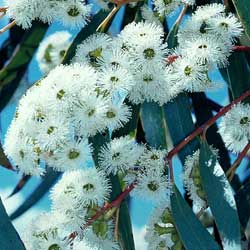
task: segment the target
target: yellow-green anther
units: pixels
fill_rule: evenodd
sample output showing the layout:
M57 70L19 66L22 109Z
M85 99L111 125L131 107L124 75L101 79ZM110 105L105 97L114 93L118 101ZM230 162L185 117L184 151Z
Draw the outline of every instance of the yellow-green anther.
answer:
M110 111L109 110L106 114L107 118L112 118L116 117L116 114L114 112Z
M51 63L52 61L50 54L52 49L53 49L53 45L51 44L49 44L45 50L44 57L44 58L47 63Z
M89 117L93 115L95 113L95 109L91 109L88 113L88 115Z
M148 59L152 59L155 55L155 51L151 48L148 48L144 50L143 53L145 58Z
M119 80L120 79L115 76L111 76L113 77L110 77L110 80L113 82L118 82Z
M200 49L203 49L207 48L207 45L204 44L197 47Z
M249 117L243 117L242 119L241 117L240 123L241 125L245 125L249 123L250 121Z
M72 160L78 158L80 154L80 152L79 151L75 149L72 149L69 151L68 158Z
M155 154L153 154L153 156L152 154L150 158L153 160L158 160L160 158Z
M87 192L88 191L94 188L94 185L90 183L86 183L88 184L83 185L83 190L84 188Z
M147 83L151 82L152 80L153 82L153 76L151 75L144 75L143 77L143 81Z
M102 48L100 47L101 48L97 48L94 50L89 52L88 54L91 59L91 60L95 61L95 59L101 57L102 52Z
M64 57L64 56L66 52L66 50L61 50L59 53L60 57Z
M74 6L71 8L69 8L71 9L67 12L69 16L74 17L78 16L80 13L78 8Z
M147 184L148 188L152 191L156 191L159 187L159 185L155 182L153 181Z
M112 155L112 160L113 160L120 156L120 152L117 152Z
M57 244L52 244L54 245L49 246L48 250L60 250L61 249L59 245Z
M190 66L186 66L184 70L185 75L188 76L192 73L192 68Z
M52 126L48 128L47 133L47 134L51 135L49 134L52 134L55 128L55 127Z
M65 91L62 89L57 93L57 97L60 101L62 99L65 94Z
M25 155L22 149L21 151L20 149L19 154L22 159L23 159Z

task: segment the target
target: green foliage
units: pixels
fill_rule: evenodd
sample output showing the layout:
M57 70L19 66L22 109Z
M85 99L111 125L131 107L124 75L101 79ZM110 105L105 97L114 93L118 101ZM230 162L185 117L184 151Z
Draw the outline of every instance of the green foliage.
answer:
M167 148L166 128L164 112L162 107L155 103L144 103L141 108L141 118L143 130L144 130L147 143L153 147L158 148Z
M173 215L175 225L182 241L186 249L187 250L219 250L220 248L219 246L208 232L203 226L184 199L175 185L173 188L173 194L171 195L171 199L172 217Z
M32 28L26 31L22 40L14 52L13 55L9 61L0 72L0 91L2 91L1 95L0 106L0 112L4 108L14 93L26 71L29 64L36 50L44 36L47 30L48 26L39 22L35 22L32 27Z
M1 198L0 199L0 239L1 249L7 250L11 250L15 249L20 250L25 250L24 244L22 242L20 238L15 229L11 223L11 222L2 203Z
M238 15L244 28L245 32L249 37L250 39L250 17L249 12L250 14L250 8L249 1L247 0L232 0L233 3L236 9Z
M216 156L211 150L209 146L206 142L201 143L200 156L200 173L202 181L202 185L207 197L207 200L219 231L222 241L234 242L237 246L241 245L240 225L238 217L237 210L233 194L229 183L216 158Z

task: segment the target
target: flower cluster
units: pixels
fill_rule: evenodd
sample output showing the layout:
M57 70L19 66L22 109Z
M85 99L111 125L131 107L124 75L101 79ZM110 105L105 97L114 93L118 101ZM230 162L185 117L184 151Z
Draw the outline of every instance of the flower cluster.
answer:
M248 104L241 103L234 105L231 109L222 119L222 120L219 125L219 132L224 140L225 144L228 148L230 150L237 153L242 151L247 144L249 143L250 139L250 105Z
M54 21L60 21L64 25L70 27L75 27L80 28L84 26L87 22L89 18L92 8L91 4L87 4L82 0L63 0L65 1L57 0L42 0L44 1L36 0L6 0L6 7L8 5L7 14L10 18L15 20L18 25L22 26L22 28L26 29L31 27L34 20L39 20L46 23L50 23Z
M226 14L224 5L220 4L212 4L198 7L194 14L186 21L185 25L180 27L177 36L179 45L176 49L173 55L178 58L169 66L169 80L175 83L175 85L179 90L193 92L198 92L207 90L216 87L210 80L208 75L209 71L215 67L225 67L228 63L228 57L232 50L234 40L241 35L242 31L241 25L235 16L231 14Z
M117 138L113 140L107 145L102 148L99 157L99 165L106 173L118 174L123 177L124 182L129 184L136 181L136 185L134 189L131 193L131 195L144 199L155 202L155 204L162 202L168 203L170 194L171 186L166 172L166 168L164 158L166 154L166 150L158 150L151 148L149 149L142 145L135 144L135 142L127 136L125 137Z
M85 65L73 64L69 66L59 66L50 72L48 76L29 89L20 102L16 112L16 116L9 128L5 140L5 152L14 162L23 173L35 175L41 174L43 170L41 166L45 163L60 171L70 170L82 167L85 162L91 159L91 147L88 143L87 138L94 135L98 132L102 132L109 127L112 128L118 128L128 121L130 114L130 109L125 104L115 105L113 102L112 96L101 87L99 75L92 67Z
M38 62L40 70L44 73L47 74L51 70L60 64L67 50L71 43L71 35L69 32L65 31L59 31L47 36L45 40L41 42L38 49L36 58Z

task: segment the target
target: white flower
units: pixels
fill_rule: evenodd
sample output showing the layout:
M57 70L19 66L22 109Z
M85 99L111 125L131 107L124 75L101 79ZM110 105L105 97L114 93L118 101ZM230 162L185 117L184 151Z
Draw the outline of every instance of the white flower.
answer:
M228 149L234 152L238 152L242 151L245 146L249 143L250 137L250 108L249 104L246 104L241 103L234 105L231 109L222 119L222 120L219 125L219 132L221 135Z
M155 24L157 23L145 22L141 22L137 23L133 22L124 27L119 36L122 41L127 45L133 47L141 44L141 43L145 44L145 41L151 41L151 40L160 42L164 35L163 28L162 26Z
M106 119L107 125L110 129L114 130L118 129L122 127L130 120L131 116L131 108L125 104L117 105L110 104L108 107L106 114Z
M109 174L111 173L116 174L120 171L123 172L127 171L130 168L135 166L140 156L144 149L143 147L135 143L133 139L129 138L129 136L125 136L127 137L122 137L113 139L111 142L102 148L100 153L98 157L99 157L99 163L103 170Z
M26 229L24 235L24 240L27 250L34 250L32 249L41 250L49 249L52 250L71 250L70 245L68 241L64 238L62 226L60 225L61 215L53 213L42 213L30 223Z
M97 170L94 168L90 168L86 169L80 169L64 173L61 180L55 185L51 193L51 196L53 204L53 208L62 212L67 213L67 210L74 210L79 208L83 209L85 207L97 205L102 205L109 197L110 189L110 185L103 171Z
M227 15L229 16L220 15L215 18L210 19L208 23L209 25L209 29L216 34L220 36L225 37L225 39L229 39L233 41L241 35L243 31L241 24L237 18L232 14Z
M154 22L158 25L162 25L159 18L157 17L156 13L151 10L145 3L141 8L141 12L143 19L147 21L148 22Z
M107 91L112 95L123 95L130 91L132 86L134 85L134 80L133 76L130 71L125 68L118 66L110 66L112 67L102 69L99 74L99 82L102 88L102 89Z
M38 49L37 55L36 57L40 68L42 72L47 73L52 69L61 63L61 61L64 55L70 44L71 34L66 31L59 31L47 37L40 45Z
M135 84L129 94L128 97L131 102L137 104L142 103L145 101L150 102L152 101L157 102L161 105L171 100L175 93L172 92L176 90L170 87L170 83L167 80L167 70L161 65L154 64L149 67L144 67L140 70L134 72Z
M141 154L141 155L139 159L140 165L141 166L148 168L156 168L160 170L160 171L164 171L165 163L165 158L167 154L167 150L163 150L151 148L146 150Z
M209 67L213 67L213 65L218 65L218 67L225 67L228 63L227 57L230 55L231 47L233 46L229 43L226 43L218 37L208 35L206 36L195 37L191 38L184 43L180 44L180 50L182 55L188 57L192 60L194 60L198 63L203 65L207 65Z
M205 91L214 87L208 77L208 70L206 66L207 65L202 65L191 59L187 57L178 57L169 67L170 71L168 75L168 80L172 82L180 89L182 89L191 92L196 92Z
M55 151L49 161L50 166L60 171L63 171L72 170L84 167L87 163L89 161L92 159L91 153L92 151L91 147L86 139L80 139L76 140L71 140L62 145L62 148Z
M102 33L97 33L90 36L86 39L79 45L78 45L75 57L73 59L74 62L83 63L88 63L91 65L96 65L98 59L100 59L102 55L102 53L107 47L111 41L111 39L109 35Z
M104 97L101 95L98 96L97 93L88 91L82 91L79 96L79 101L73 111L74 119L73 117L74 122L80 126L83 135L85 135L90 136L102 131L106 128L105 119L106 114L108 110L108 105L109 101L108 98Z
M131 193L132 196L135 196L146 200L153 201L155 205L165 201L166 204L168 204L170 200L170 193L171 187L170 182L168 178L168 176L166 176L162 170L156 167L152 167L150 168L146 168L145 170L138 174L137 181L137 183L134 189Z
M55 14L56 18L61 21L63 25L67 27L78 28L82 28L87 24L91 11L91 7L93 7L89 4L85 4L85 2L81 0L70 0L72 1L67 1L59 2L56 9Z

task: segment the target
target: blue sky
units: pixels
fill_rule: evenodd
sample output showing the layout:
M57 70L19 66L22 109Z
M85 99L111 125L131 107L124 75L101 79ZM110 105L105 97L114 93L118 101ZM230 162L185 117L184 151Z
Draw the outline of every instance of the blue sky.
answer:
M0 195L7 207L8 211L12 211L16 207L29 195L40 181L40 179L34 177L24 188L21 193L9 199L6 199L20 178L20 175L4 169L0 167ZM138 242L142 240L140 234L143 230L141 229L146 223L152 207L151 204L140 200L136 200L132 199L132 207L131 214L133 223L136 227L136 234L139 235L137 240ZM47 194L42 200L23 216L16 220L15 225L20 233L27 222L27 218L32 218L39 212L43 210L49 210L50 202ZM14 98L6 107L0 115L1 141L3 142L4 135L11 121L15 110L17 98ZM223 105L228 104L228 97L224 94L227 93L226 86L218 71L216 71L211 74L212 79L216 81L220 81L222 86L220 90L209 93L207 95L214 100ZM33 59L29 67L28 82L31 84L42 76L35 59ZM59 30L63 29L60 24L54 24L48 29L47 35ZM178 159L176 157L174 160L176 175L178 177L181 171L181 166ZM8 33L4 33L0 38L0 45L7 38ZM19 96L27 85L17 90L16 96ZM5 18L0 21L0 26L4 26L8 20ZM116 29L113 32L116 33L118 25L116 25ZM172 16L171 22L175 19ZM72 33L76 35L76 32ZM180 182L178 182L179 186Z

